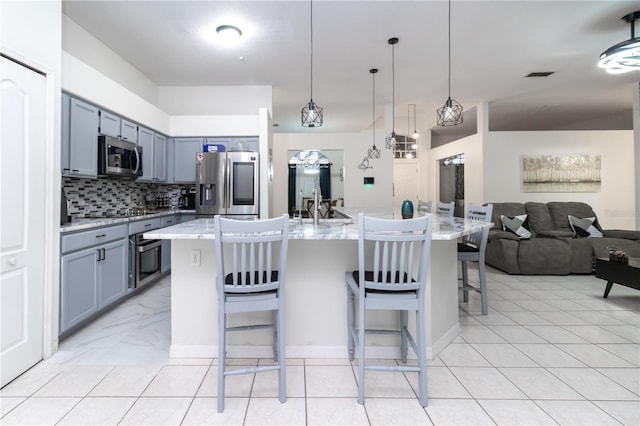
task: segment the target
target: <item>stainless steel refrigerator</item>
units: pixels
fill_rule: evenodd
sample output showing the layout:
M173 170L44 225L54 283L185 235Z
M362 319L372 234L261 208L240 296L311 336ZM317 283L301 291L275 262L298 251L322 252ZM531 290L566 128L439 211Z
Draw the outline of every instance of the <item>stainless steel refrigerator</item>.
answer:
M197 153L196 160L196 214L200 216L212 216L217 214L229 216L240 219L250 219L259 217L259 154L255 152L231 152L209 152Z

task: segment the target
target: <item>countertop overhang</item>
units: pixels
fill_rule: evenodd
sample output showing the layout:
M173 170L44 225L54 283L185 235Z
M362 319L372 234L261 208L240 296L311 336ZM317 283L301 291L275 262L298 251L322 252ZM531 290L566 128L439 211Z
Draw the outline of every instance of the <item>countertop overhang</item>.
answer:
M289 226L289 240L358 240L358 227L357 220L351 216L350 218L338 219L327 219L321 220L319 225L314 225L308 220L304 220L301 225L297 219L290 219ZM180 239L214 239L214 223L213 218L201 218L195 220L147 232L142 235L146 239L165 239L169 240ZM485 227L491 227L492 223L485 223L454 217L443 217L433 215L434 220L433 225L432 240L454 240L460 237L476 232ZM391 218L394 216L387 214L371 214L366 215L385 218Z

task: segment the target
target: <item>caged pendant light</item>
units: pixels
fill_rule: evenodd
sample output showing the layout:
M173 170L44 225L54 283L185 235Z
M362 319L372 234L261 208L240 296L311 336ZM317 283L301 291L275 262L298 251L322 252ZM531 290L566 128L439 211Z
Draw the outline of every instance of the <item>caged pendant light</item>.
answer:
M311 9L310 20L311 35L310 40L311 65L310 69L311 83L310 85L311 91L310 101L301 109L301 116L302 126L307 127L320 127L323 123L323 109L315 103L312 98L313 96L313 0L311 0L310 9Z
M640 69L640 37L635 37L635 21L640 19L640 11L635 11L624 16L620 19L630 24L631 34L631 38L615 45L611 47L601 54L598 66L606 69L608 73L615 74L624 73Z
M390 134L385 138L385 148L390 149L394 149L396 145L396 139L394 114L395 110L395 58L394 53L395 45L398 43L399 39L395 37L388 39L388 44L392 45L392 130Z
M451 79L451 0L449 0L448 5L448 99L446 100L445 105L437 110L437 124L440 126L454 126L463 123L463 107L456 101L451 99L450 93Z
M372 101L372 115L373 143L372 147L368 151L368 158L373 159L379 159L381 154L379 149L376 147L375 140L375 123L376 119L375 112L375 75L378 71L378 69L374 68L369 70L372 76L372 87L373 85L372 94L373 92Z

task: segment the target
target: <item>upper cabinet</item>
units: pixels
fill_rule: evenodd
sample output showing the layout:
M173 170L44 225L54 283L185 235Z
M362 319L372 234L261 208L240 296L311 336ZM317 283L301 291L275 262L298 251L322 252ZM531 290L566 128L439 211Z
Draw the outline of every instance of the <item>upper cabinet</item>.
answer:
M62 174L66 176L83 177L97 177L97 143L99 120L99 111L97 107L73 98L63 94L62 99L62 119L61 164Z
M101 110L100 112L99 129L99 133L102 135L110 136L115 138L119 138L121 134L121 118L107 111Z
M121 127L120 135L121 139L134 143L138 143L138 127L136 123L131 122L124 119L120 119Z
M167 182L167 157L168 153L167 146L167 137L161 134L155 133L154 136L154 157L153 176L154 180L161 182Z
M204 138L175 138L173 141L173 183L195 183L195 173L196 153L202 152Z
M100 110L100 117L99 132L101 135L105 135L135 143L137 143L138 137L138 128L137 124L104 110Z
M143 149L142 156L143 160L142 165L143 175L138 177L137 181L145 181L149 182L153 181L154 148L154 137L155 133L151 130L143 127L139 127L138 132L138 145Z
M138 177L138 181L151 182L166 182L167 178L166 161L167 150L166 149L166 137L143 127L138 127L138 145L143 148L143 175Z

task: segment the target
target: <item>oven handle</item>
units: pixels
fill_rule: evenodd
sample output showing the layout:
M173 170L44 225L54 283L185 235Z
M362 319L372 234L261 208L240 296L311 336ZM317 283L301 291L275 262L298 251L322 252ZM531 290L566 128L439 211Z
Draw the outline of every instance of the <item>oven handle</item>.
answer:
M138 246L138 251L139 253L143 253L145 252L161 246L162 242L163 241L158 240L153 242Z

